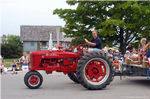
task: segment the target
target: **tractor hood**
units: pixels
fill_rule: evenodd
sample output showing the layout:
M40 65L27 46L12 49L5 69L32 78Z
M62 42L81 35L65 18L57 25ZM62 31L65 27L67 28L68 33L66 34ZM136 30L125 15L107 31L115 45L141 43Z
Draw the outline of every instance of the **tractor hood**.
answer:
M77 58L78 56L78 54L73 52L67 52L60 50L48 51L50 50L47 50L43 51L32 51L30 52L30 56L41 56L41 58Z

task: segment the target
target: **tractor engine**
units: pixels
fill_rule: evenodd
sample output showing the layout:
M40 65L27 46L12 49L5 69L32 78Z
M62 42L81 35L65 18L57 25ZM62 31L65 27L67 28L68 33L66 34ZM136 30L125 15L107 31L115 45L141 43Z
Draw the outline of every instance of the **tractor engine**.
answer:
M65 66L72 67L73 65L74 63L75 65L76 59L77 58L44 58L40 60L42 61L41 62L40 66L43 67L52 67L59 66L57 67L61 66Z
M47 50L45 51L34 51L30 52L30 59L31 61L30 68L28 69L33 70L46 70L46 72L56 71L59 72L64 72L65 74L71 71L71 72L75 72L77 67L78 59L78 54L73 52L67 52L59 50L55 51L51 51Z

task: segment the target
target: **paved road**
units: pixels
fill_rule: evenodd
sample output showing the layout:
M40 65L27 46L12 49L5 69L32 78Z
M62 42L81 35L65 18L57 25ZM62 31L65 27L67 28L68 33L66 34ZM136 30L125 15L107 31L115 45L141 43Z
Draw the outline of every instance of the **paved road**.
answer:
M84 88L79 84L75 84L66 76L61 73L55 73L51 75L46 75L43 71L42 73L44 81L42 85L39 89L36 89L32 90L27 88L24 84L23 79L25 72L21 72L16 75L9 74L5 74L1 76L1 81L2 85L1 92L1 99L150 99L150 81L144 80L147 78L139 78L141 77L131 78L127 77L122 80L119 79L119 77L115 77L114 81L104 90L91 91Z

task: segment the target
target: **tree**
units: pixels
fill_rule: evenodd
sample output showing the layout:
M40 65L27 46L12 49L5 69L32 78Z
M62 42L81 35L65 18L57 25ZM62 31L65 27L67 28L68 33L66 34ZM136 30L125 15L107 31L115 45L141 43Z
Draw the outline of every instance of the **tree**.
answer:
M2 56L4 56L4 58L17 58L21 57L23 52L22 48L22 44L20 40L20 37L15 35L7 35L9 36L4 36L2 39L2 47L1 45L2 52Z
M150 6L150 2L138 2L130 1L126 2L113 2L111 6L115 6L110 8L108 11L108 15L109 19L107 19L101 24L102 26L102 31L104 34L111 35L116 35L117 42L118 40L120 44L120 49L124 54L127 45L132 42L139 40L143 37L145 37L149 38L150 36L150 30L149 32L150 26Z
M84 38L80 37L79 37L72 39L71 44L71 45L76 46L78 46L80 44L85 44Z
M144 1L120 1L122 2L116 1L67 1L67 4L73 6L77 4L77 8L75 9L55 9L53 13L56 14L66 22L66 23L62 30L66 33L66 36L73 37L79 37L91 39L91 30L95 29L99 31L98 35L102 38L102 42L109 43L109 42L113 42L115 39L119 44L120 42L120 49L122 53L124 53L127 45L137 40L139 40L143 37L145 37L149 39L150 35L150 30L149 32L150 26L150 2Z
M3 36L2 40L3 42L3 44L13 44L22 45L21 41L20 40L20 36L14 35L6 35L8 36Z

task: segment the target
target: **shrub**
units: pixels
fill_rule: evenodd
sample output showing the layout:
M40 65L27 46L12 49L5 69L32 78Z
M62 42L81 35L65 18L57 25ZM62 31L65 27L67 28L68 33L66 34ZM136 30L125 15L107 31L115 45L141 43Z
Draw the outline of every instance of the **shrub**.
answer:
M17 58L21 57L23 52L22 47L21 45L13 44L2 44L1 49L2 56L5 58Z

